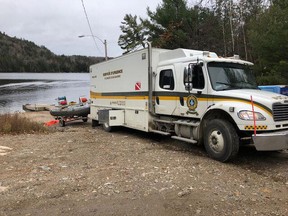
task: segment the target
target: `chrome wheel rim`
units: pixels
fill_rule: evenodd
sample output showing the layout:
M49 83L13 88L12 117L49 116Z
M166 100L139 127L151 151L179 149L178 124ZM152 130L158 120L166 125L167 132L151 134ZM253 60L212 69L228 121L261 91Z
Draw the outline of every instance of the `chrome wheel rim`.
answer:
M215 153L219 153L223 151L224 147L224 139L223 135L220 130L215 130L214 132L213 130L209 137L209 145L212 151L213 150Z

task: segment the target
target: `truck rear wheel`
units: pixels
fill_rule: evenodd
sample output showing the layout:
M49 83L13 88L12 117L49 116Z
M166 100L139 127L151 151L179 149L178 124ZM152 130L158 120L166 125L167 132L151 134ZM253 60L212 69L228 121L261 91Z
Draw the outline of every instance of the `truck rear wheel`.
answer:
M215 119L208 122L206 127L204 130L204 145L207 152L210 157L216 160L223 162L225 162L231 159L237 155L239 148L239 137L235 129L230 122L220 119Z
M112 127L108 125L110 124L107 123L105 123L102 125L104 130L107 132L111 132L112 131Z

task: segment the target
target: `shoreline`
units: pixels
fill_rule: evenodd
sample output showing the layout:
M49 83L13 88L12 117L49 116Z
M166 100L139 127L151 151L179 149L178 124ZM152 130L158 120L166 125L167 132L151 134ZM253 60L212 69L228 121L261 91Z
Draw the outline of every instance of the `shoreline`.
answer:
M29 119L37 122L43 124L52 120L54 120L54 117L48 112L50 111L32 111L30 112L24 111L18 114L20 114L20 115Z

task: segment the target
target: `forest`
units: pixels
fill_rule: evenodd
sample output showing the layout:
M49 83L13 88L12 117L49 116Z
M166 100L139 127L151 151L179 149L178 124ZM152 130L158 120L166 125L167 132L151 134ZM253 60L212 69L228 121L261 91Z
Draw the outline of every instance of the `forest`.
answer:
M104 61L104 57L98 57L74 56L56 55L49 50L44 46L39 46L32 42L24 39L19 39L15 37L11 37L5 34L0 32L0 72L89 72L89 66L98 62Z
M288 78L288 0L202 0L194 1L178 0L162 0L154 12L147 7L148 18L139 17L138 15L126 14L120 26L122 33L119 38L118 43L125 53L147 46L143 41L150 41L154 47L171 49L180 48L185 48L199 50L206 50L216 52L219 56L228 57L237 54L243 59L254 63L254 69L258 84L287 84Z

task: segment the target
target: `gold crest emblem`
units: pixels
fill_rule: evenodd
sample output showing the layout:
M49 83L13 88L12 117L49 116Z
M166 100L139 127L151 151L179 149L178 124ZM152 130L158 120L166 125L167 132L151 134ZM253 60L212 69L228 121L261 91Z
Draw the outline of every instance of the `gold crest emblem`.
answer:
M196 109L198 105L198 102L197 97L193 96L195 95L190 95L187 97L186 104L187 102L187 106L189 110L188 109L187 114L190 113L190 114L194 114L198 115L198 111L197 113Z

